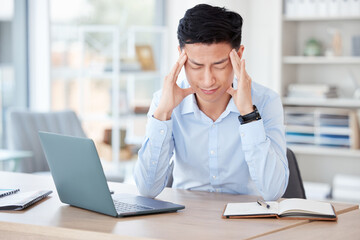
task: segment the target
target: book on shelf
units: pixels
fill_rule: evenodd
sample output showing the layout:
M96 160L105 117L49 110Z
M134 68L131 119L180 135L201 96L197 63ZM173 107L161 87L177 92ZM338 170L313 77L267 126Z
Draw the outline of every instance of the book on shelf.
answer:
M350 137L347 135L338 135L324 134L320 134L318 138L318 144L324 146L344 147L350 148Z
M310 144L322 146L338 147L342 147L354 149L360 149L360 132L357 114L356 111L348 109L328 108L317 108L311 107L307 108L303 107L286 107L284 113L285 113L286 137L287 143L292 144Z
M282 219L300 219L323 220L330 220L334 221L337 220L337 217L333 207L330 203L311 200L303 199L292 198L290 199L285 199L279 202L277 201L267 201L268 207L262 205L257 202L237 203L228 203L225 207L222 217L225 218L255 218L274 217Z
M285 109L285 123L289 125L311 126L314 126L314 121L315 117L313 113L299 112L290 112Z
M292 144L298 143L299 144L315 144L315 137L314 133L310 133L292 132L286 132L286 137L287 143Z
M288 90L287 97L290 98L316 98L316 99L320 98L324 99L329 98L337 98L338 96L338 89L336 86L325 84L289 84L288 86Z

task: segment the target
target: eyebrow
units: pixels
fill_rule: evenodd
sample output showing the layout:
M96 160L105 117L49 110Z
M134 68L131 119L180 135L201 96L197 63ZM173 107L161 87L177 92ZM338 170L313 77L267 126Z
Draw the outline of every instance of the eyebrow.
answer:
M213 63L211 63L215 65L220 64L226 62L229 58L225 58L221 60ZM198 63L195 61L189 58L188 59L189 61L194 64L199 66L203 66L205 64Z

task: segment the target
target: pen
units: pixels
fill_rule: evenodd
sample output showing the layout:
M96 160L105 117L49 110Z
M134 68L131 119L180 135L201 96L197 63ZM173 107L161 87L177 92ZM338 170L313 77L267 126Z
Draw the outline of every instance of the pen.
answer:
M263 201L259 199L258 198L257 202L259 205L265 207L269 209L270 207L270 205Z

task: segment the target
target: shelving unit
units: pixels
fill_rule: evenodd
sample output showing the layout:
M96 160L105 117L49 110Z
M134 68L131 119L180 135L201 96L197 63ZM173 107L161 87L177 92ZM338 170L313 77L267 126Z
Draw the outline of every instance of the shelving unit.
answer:
M127 142L138 144L141 143L143 136L139 136L135 133L140 127L133 124L140 118L146 119L146 113L138 114L134 112L134 105L136 102L136 84L140 81L153 81L154 90L160 88L162 79L165 74L166 58L164 48L167 42L166 37L167 32L165 27L153 26L148 26L144 27L140 26L131 27L121 38L119 26L97 26L83 26L79 28L79 35L82 51L82 63L79 72L62 72L67 75L77 74L81 85L79 89L80 91L79 95L81 104L80 113L80 117L85 121L110 121L112 128L112 159L115 164L118 162L121 142L120 129L125 127L126 131L126 138ZM157 69L148 71L140 71L122 70L120 59L123 57L133 59L137 58L135 48L138 43L137 35L144 33L151 34L159 34L160 38L157 39L159 46L162 46L159 59L156 63ZM83 83L93 79L106 79L111 81L111 115L107 114L89 114L84 109L84 90ZM110 35L111 43L111 50L109 51L108 47L104 47L104 51L99 53L111 60L111 70L87 68L84 63L85 48L86 36L89 34L105 34ZM125 87L126 99L120 99L120 81L125 81ZM126 113L120 112L120 101L126 101ZM125 45L126 49L125 53L119 46ZM150 106L151 99L147 99L147 103ZM154 61L158 60L154 54ZM57 74L54 70L53 74Z
M339 16L324 16L326 7L329 15L335 14L330 9L330 5L341 4L337 1L313 1L281 0L282 15L279 19L280 27L280 46L279 63L280 81L278 85L284 108L287 138L287 147L294 151L301 171L303 181L312 184L305 184L305 189L309 198L314 198L319 191L316 186L326 186L325 192L329 194L331 186L334 186L334 179L340 174L347 176L360 176L359 122L360 116L360 56L354 56L352 49L352 36L360 36L360 15L355 15L353 9L350 11L354 16L346 16L340 8L346 9L350 1L340 1L344 5L331 9L338 12ZM314 39L320 44L321 54L314 56L305 56L305 46L310 39ZM300 4L303 9L293 8L293 17L285 11L290 9L285 3ZM339 55L334 46L339 44L339 38L334 38L336 32L341 36L340 44L342 47ZM295 117L295 121L287 122L287 116ZM313 16L298 16L301 14L306 15L312 12ZM308 8L313 3L313 10ZM338 123L345 120L349 123ZM336 114L342 115L337 119ZM319 5L323 3L321 11Z
M281 19L282 44L281 55L281 88L280 90L285 110L289 107L309 108L318 107L351 109L359 112L360 106L360 99L352 98L355 88L354 77L360 87L360 56L351 56L351 37L355 35L360 35L360 16L333 16L329 17L317 16L302 17L294 16L288 16L284 13ZM326 84L338 86L339 92L339 98L329 98L287 97L288 92L287 89L289 85L294 83L313 84ZM338 56L303 56L305 43L309 38L314 38L322 43L323 53L327 49L331 49L332 41L332 35L328 32L333 32L335 28L340 32L342 39L342 55ZM312 146L300 146L292 145L295 152L311 155L318 151L323 155L330 155L335 151L328 151L328 148ZM340 151L339 156L357 156L360 152L360 150L348 149L335 149ZM282 1L283 9L285 9L285 1Z
M123 144L124 139L121 135L124 131L119 129L126 129L126 142L132 144L138 144L142 142L147 117L145 113L138 113L135 109L136 104L142 103L149 106L153 92L161 87L163 78L166 74L167 58L166 49L167 39L167 28L162 26L134 26L124 31L116 25L84 25L82 26L70 26L71 29L64 29L63 31L71 32L69 41L72 47L76 46L75 51L71 52L65 52L57 57L59 64L51 70L52 79L60 79L61 83L65 85L64 91L73 85L72 92L76 99L64 99L67 101L76 102L76 110L83 123L92 126L97 123L101 123L112 129L111 136L111 151L106 147L106 154L110 159L110 153L113 166L109 168L119 169L120 148ZM137 59L137 54L134 46L138 45L149 45L152 49L156 68L152 70L136 70L126 69L123 63L123 59ZM95 105L97 101L107 102L102 109L92 108L90 101L96 84L101 84L102 90L102 95L106 100L100 99L94 99ZM100 130L96 134L98 141L102 141ZM77 62L69 68L68 59ZM145 124L137 125L142 118ZM62 43L67 41L61 38ZM145 87L146 94L142 92ZM67 95L63 92L62 96Z

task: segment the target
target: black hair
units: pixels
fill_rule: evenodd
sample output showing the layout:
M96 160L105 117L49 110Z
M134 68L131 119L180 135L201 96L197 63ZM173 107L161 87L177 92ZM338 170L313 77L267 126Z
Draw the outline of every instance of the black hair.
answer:
M232 47L238 50L240 46L241 40L243 19L238 13L229 11L225 8L218 7L205 4L199 4L192 8L187 10L183 18L179 22L177 33L180 47L183 48L186 44L201 43L208 44L225 42L229 43Z

